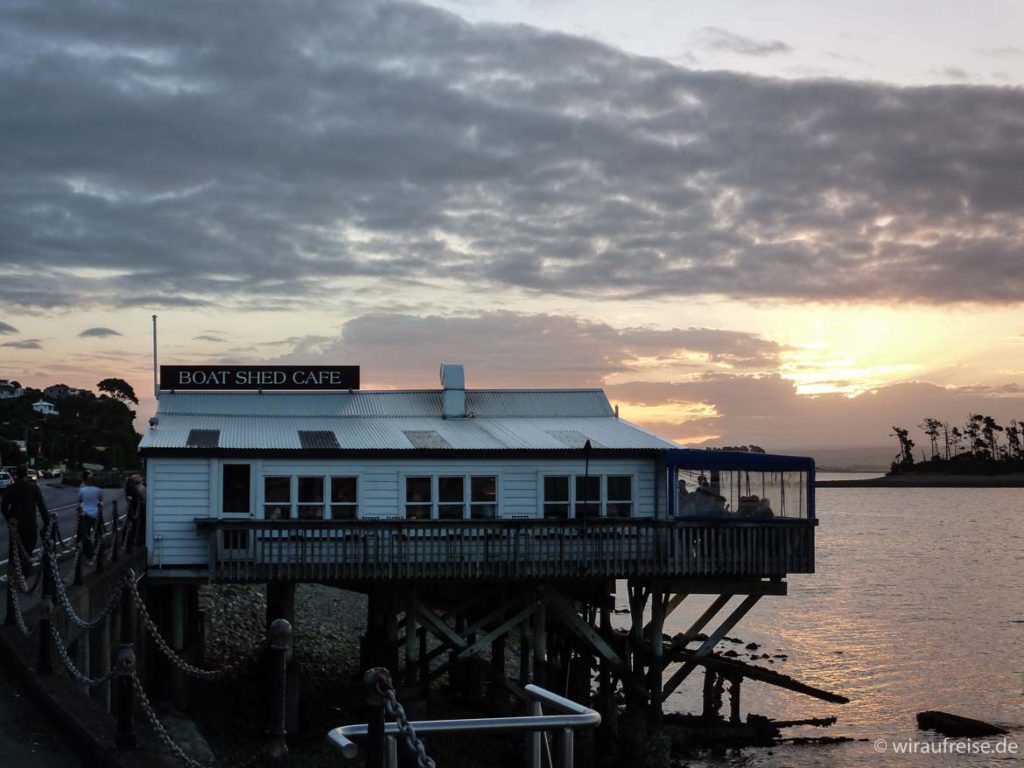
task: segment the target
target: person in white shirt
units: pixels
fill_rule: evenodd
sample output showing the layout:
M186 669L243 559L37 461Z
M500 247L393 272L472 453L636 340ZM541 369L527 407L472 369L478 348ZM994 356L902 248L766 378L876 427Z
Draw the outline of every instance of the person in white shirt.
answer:
M82 553L88 561L94 556L94 546L93 542L95 526L103 503L102 489L98 485L95 476L90 474L79 489L79 506L82 512L81 522L78 533L78 540L82 545Z

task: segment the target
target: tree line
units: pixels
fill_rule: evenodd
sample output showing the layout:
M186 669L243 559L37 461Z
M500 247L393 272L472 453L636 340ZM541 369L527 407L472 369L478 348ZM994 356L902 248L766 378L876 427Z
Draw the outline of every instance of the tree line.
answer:
M1012 419L1007 426L1000 425L991 415L969 414L963 425L956 425L934 418L926 418L918 426L926 438L930 456L925 453L923 444L920 449L921 461L915 462L914 449L918 444L910 437L910 430L893 425L890 435L898 441L899 451L892 463L892 471L972 471L993 472L1020 471L1024 466L1024 423Z
M35 388L24 388L21 397L0 399L0 461L5 465L28 463L44 468L56 467L77 468L86 463L123 469L139 467L137 448L141 436L134 429L135 412L129 405L138 405L138 400L131 386L122 379L108 378L97 383L98 396L91 391L77 390L60 385L48 388L49 394ZM59 411L55 416L36 413L31 406L41 398L53 403ZM17 382L10 382L12 388L22 389ZM20 448L18 441L25 443L25 451Z

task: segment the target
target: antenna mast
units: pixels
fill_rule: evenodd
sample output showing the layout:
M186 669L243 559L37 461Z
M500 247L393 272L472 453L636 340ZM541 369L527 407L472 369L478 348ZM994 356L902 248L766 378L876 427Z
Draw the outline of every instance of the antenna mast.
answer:
M157 361L157 316L155 313L152 317L153 353L153 373L154 391L155 399L159 400L158 368Z

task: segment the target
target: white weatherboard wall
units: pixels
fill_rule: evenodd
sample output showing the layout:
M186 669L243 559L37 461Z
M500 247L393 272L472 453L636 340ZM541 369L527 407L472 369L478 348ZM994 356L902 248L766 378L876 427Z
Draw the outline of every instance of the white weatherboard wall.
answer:
M502 518L542 517L543 475L584 475L583 460L500 459L345 460L269 459L195 459L152 457L148 461L149 529L150 564L170 566L207 563L209 551L207 534L197 532L194 520L198 517L220 517L220 479L222 463L247 463L251 465L253 519L263 518L263 477L288 475L315 476L358 476L359 518L370 519L404 517L404 476L489 475L498 476L498 514ZM632 475L634 479L634 517L655 517L655 475L653 459L599 459L590 460L590 475ZM659 507L665 508L664 487L658 491Z

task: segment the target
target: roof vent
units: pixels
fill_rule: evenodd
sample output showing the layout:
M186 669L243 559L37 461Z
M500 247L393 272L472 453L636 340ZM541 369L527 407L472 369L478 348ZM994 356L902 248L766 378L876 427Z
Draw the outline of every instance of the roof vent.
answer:
M444 363L440 369L440 374L442 389L443 416L447 419L466 419L465 375L463 365Z
M217 448L219 445L220 430L191 429L187 437L186 442L186 448Z

